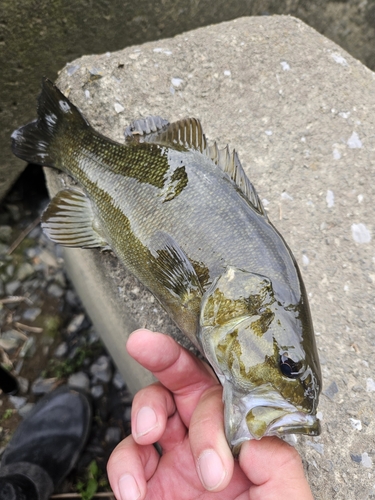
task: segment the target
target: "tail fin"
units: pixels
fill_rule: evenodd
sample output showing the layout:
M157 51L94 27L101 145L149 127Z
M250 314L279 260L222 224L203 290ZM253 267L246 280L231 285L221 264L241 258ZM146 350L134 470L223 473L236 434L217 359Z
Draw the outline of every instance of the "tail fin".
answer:
M60 168L56 163L59 154L56 140L68 131L86 128L89 124L79 111L61 92L50 80L44 78L42 82L42 91L38 100L38 119L14 131L12 135L12 150L15 155L28 162L51 167Z

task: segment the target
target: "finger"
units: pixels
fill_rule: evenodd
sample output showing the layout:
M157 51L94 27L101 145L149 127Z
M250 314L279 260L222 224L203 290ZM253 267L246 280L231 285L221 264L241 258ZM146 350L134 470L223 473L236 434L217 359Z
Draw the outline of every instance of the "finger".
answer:
M170 337L163 334L151 332L147 330L138 330L129 337L127 347L128 353L143 366L152 372L164 386L173 392L178 410L185 425L189 426L192 413L198 402L202 393L208 388L219 384L214 374L208 366L179 345Z
M221 491L228 485L232 478L234 465L234 460L226 440L224 430L224 416L222 397L222 391L220 386L216 386L209 389L203 394L193 415L191 420L189 432L189 437L192 453L196 461L197 472L204 487L210 491Z
M108 461L107 468L108 478L113 492L118 500L129 498L135 498L144 499L147 491L147 481L151 478L155 471L160 457L153 445L143 446L139 446L134 440L132 436L129 436L117 446L112 453Z
M280 498L281 496L290 500L313 500L312 494L304 474L302 461L296 449L285 442L276 437L267 437L257 441L253 440L245 442L241 448L239 462L242 469L253 484L250 494L250 500L256 500L266 498L270 500L275 500Z
M143 389L137 393L133 401L132 408L132 434L135 440L138 444L145 445L154 443L158 441L163 450L167 451L183 440L186 435L187 430L178 413L171 393L159 383L155 383Z

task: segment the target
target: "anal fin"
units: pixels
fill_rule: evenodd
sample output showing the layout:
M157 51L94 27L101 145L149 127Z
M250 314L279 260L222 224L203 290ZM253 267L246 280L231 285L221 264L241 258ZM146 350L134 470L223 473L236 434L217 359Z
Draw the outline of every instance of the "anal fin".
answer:
M107 243L100 233L100 225L96 217L90 200L84 193L76 189L66 189L61 191L53 198L42 216L41 225L43 230L48 237L53 241L64 246L73 247L91 248L100 247L108 247Z

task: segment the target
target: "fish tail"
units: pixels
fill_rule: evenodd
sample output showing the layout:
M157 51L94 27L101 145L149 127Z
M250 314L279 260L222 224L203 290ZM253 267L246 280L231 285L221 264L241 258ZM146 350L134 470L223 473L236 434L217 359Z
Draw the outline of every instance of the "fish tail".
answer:
M44 78L42 82L42 91L38 100L38 118L30 123L14 131L12 135L12 150L15 155L28 162L64 170L60 161L61 149L61 140L68 135L71 137L75 137L77 131L90 126L76 106L72 104L50 80Z

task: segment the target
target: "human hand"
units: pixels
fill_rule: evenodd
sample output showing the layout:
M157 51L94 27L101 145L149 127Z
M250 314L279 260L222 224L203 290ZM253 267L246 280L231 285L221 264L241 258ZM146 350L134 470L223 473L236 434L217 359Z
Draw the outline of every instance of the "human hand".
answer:
M295 449L276 437L266 437L259 441L251 440L242 445L238 462L234 460L225 438L224 431L222 389L210 367L177 344L173 339L165 335L144 330L138 330L131 335L127 344L128 353L143 366L151 371L160 382L143 389L135 396L132 408L132 434L119 444L113 452L108 463L108 477L117 500L151 499L156 500L258 500L273 500L284 498L291 500L313 500L312 495L304 474L301 458ZM153 446L156 441L162 447L161 457Z

